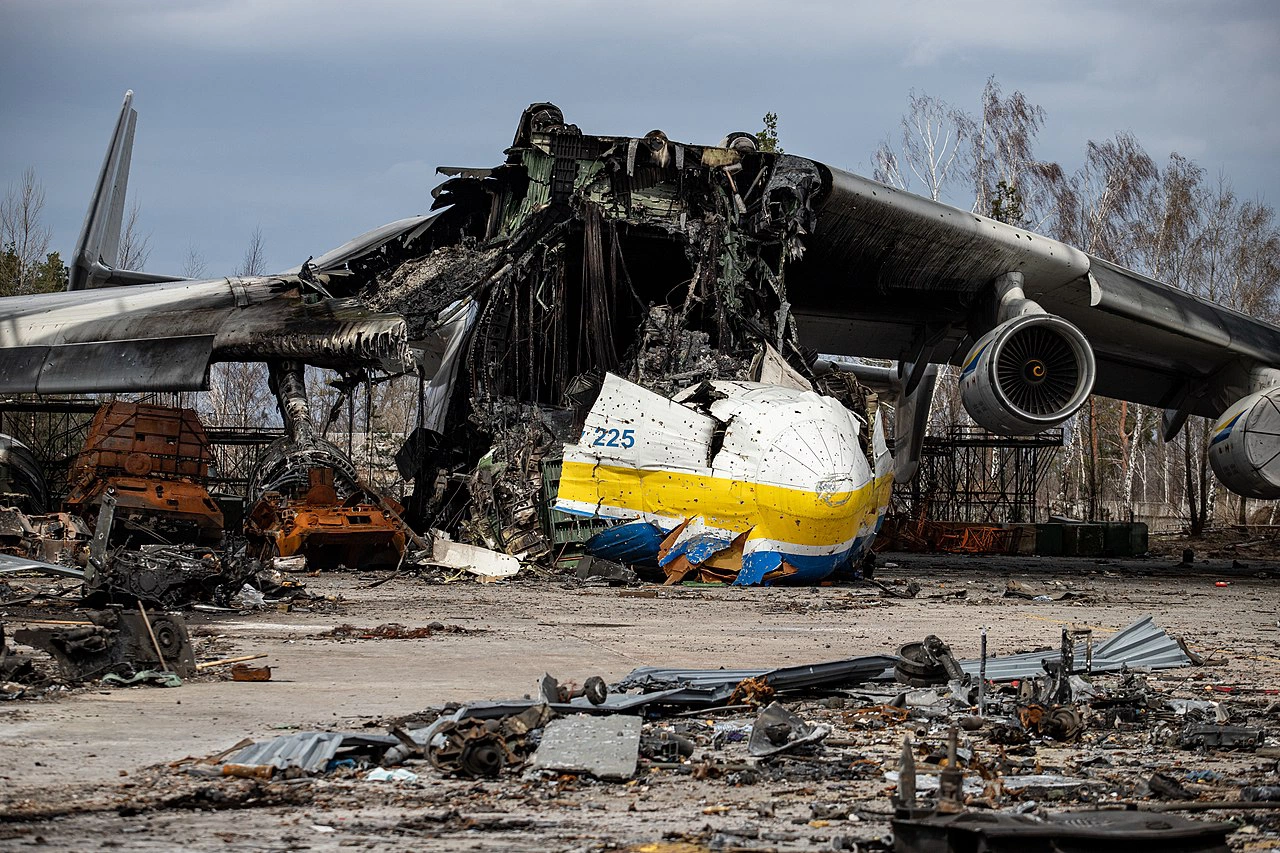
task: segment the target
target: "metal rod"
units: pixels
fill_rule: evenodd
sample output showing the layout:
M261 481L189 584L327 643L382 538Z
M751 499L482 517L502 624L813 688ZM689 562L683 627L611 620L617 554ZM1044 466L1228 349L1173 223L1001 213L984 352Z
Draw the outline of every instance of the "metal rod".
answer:
M169 671L169 668L165 660L154 632L149 618L140 599L137 604L152 643L157 655L162 671Z
M200 670L225 665L249 661L268 657L267 653L256 654L227 658L206 662L196 663L196 669Z

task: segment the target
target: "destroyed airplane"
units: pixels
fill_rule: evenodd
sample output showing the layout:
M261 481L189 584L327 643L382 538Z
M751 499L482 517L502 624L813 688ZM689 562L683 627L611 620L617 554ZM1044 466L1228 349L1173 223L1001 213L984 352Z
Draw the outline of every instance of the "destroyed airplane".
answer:
M1280 497L1280 328L1203 300L1040 235L900 191L803 157L759 151L751 134L732 133L717 145L682 145L656 130L638 138L586 135L550 103L527 108L503 163L493 168L443 168L431 215L400 220L278 276L123 286L149 277L113 269L134 118L128 96L76 255L70 293L0 300L1 392L202 388L211 360L265 360L278 379L286 362L316 364L346 371L420 369L420 425L396 461L416 486L407 510L413 523L528 559L545 558L561 544L537 517L552 465L562 457L557 506L600 519L592 546L610 554L622 543L676 579L690 575L754 582L819 578L857 557L879 522L891 481L914 474L937 362L961 365L963 403L976 422L997 433L1030 434L1066 422L1093 392L1164 408L1167 438L1191 415L1219 418L1210 459L1225 486L1248 497ZM818 353L894 359L896 367L867 367ZM881 405L897 402L894 419L885 419Z

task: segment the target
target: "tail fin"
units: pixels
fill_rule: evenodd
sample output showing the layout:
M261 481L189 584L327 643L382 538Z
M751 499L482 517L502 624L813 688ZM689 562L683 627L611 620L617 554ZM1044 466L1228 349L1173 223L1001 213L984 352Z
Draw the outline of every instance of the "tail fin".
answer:
M108 147L74 254L68 280L68 290L80 290L118 285L180 280L180 277L158 275L117 269L121 231L137 114L132 105L133 91L125 92L122 108Z

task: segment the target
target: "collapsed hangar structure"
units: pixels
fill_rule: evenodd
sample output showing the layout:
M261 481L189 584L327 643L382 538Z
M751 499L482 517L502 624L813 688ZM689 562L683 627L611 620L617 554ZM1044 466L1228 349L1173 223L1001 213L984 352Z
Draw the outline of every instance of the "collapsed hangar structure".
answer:
M879 476L872 423L883 402L895 402L893 477L910 479L920 454L936 362L961 365L963 402L976 423L994 432L1029 436L1065 422L1093 392L1164 408L1167 437L1193 415L1218 418L1211 459L1221 481L1240 495L1280 497L1280 328L1218 306L1040 235L901 191L803 157L759 151L752 134L732 133L714 147L676 143L656 129L642 137L585 135L551 103L526 109L504 162L493 168L442 168L431 215L393 222L281 275L189 282L113 268L135 116L127 98L76 256L70 293L31 297L5 308L0 340L7 366L0 391L182 390L206 387L210 362L266 360L288 434L273 457L297 479L333 454L307 425L303 363L347 372L419 370L419 427L396 458L402 474L416 483L407 515L420 530L430 525L518 555L536 558L551 546L537 513L545 462L582 437L582 425L611 373L667 398L700 383L759 381L810 388L842 402L863 426L855 442ZM713 470L731 422L722 422L705 438L706 465ZM895 367L877 367L821 357L820 352L889 359Z

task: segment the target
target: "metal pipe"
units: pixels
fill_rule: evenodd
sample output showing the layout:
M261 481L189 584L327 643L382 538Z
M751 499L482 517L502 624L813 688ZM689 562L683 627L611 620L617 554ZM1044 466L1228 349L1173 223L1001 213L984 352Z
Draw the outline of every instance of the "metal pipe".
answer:
M987 680L986 676L988 652L988 626L982 626L980 632L980 651L978 697L979 715L985 717L986 690Z

